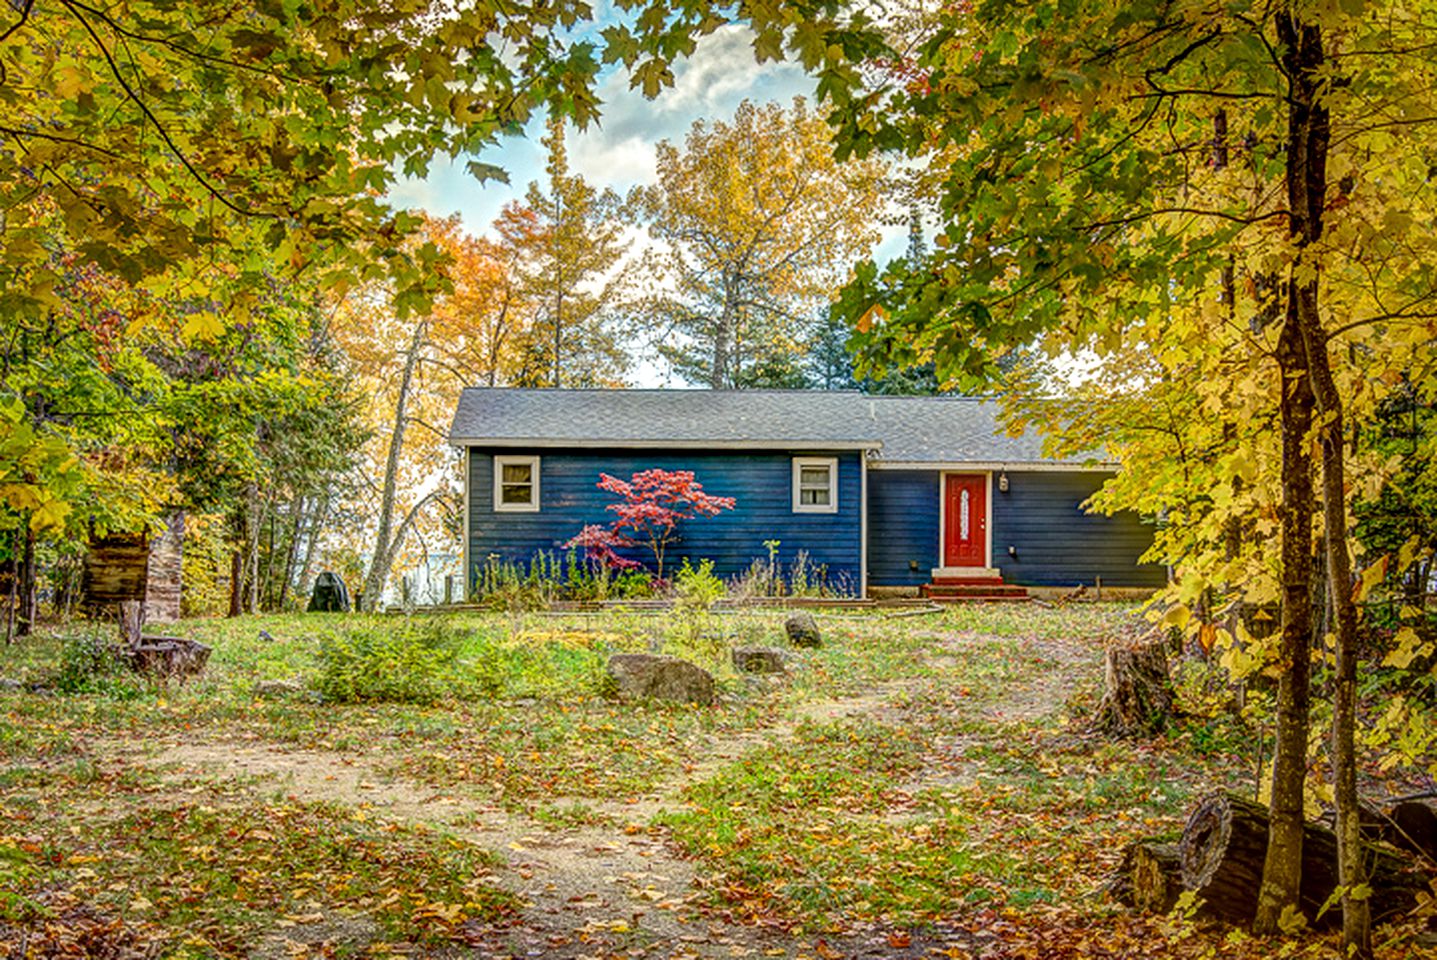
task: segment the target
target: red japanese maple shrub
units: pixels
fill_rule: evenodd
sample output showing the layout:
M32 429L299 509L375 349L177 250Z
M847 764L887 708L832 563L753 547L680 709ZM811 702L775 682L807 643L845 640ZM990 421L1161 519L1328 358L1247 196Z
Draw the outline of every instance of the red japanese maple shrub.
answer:
M736 506L736 499L706 494L692 471L670 471L651 469L636 473L627 481L601 472L597 487L620 496L620 502L607 506L616 516L609 526L589 525L567 543L566 547L585 546L587 556L611 566L626 568L638 566L634 561L620 557L614 549L621 546L647 545L654 555L657 577L662 580L665 555L669 546L678 539L676 529L681 520L713 515Z
M634 541L604 526L597 524L588 524L579 533L564 544L565 549L580 547L584 548L586 558L613 569L625 570L641 568L642 564L637 561L622 556L616 552L615 547L634 545Z

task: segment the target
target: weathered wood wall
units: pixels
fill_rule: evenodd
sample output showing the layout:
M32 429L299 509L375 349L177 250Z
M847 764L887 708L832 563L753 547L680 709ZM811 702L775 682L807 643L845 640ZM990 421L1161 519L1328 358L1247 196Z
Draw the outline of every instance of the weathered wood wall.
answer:
M142 534L114 534L91 541L83 573L83 591L86 605L99 614L114 614L122 601L135 600L145 603L145 622L162 622L179 619L182 584L181 568L183 555L184 513L174 512L162 533L152 539Z
M148 541L144 534L113 534L105 537L93 539L90 544L83 573L83 591L86 605L105 611L115 611L121 602L129 600L144 600L147 581Z
M149 544L145 601L147 622L166 622L180 619L181 606L183 545L185 526L185 515L181 510L170 514L165 530Z

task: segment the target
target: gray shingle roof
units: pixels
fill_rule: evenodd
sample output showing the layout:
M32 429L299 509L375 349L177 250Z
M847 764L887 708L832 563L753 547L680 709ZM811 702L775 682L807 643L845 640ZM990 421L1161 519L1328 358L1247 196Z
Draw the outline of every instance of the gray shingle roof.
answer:
M997 404L987 400L941 397L870 397L855 392L662 390L583 390L471 388L463 391L449 435L453 444L516 447L660 447L782 449L873 449L876 461L899 463L1046 463L1038 436L1008 437L997 425Z

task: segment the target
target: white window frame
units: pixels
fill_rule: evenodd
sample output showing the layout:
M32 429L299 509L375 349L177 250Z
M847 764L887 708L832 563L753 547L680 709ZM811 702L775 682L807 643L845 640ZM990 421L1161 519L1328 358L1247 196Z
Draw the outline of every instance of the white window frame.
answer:
M493 459L493 508L495 512L538 512L540 508L540 457L536 455L495 455ZM529 465L531 472L531 500L526 503L507 503L502 501L503 475L503 468L508 465L522 465Z
M799 513L833 514L838 512L838 459L833 457L794 457L792 461L792 512ZM825 504L805 504L801 502L801 475L804 468L825 467L828 471L828 486L829 502Z

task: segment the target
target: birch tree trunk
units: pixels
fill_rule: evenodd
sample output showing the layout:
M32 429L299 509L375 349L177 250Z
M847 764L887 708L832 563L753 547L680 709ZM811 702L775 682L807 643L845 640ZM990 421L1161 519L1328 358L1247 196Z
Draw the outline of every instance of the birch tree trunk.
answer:
M388 577L397 545L408 525L402 526L397 537L393 535L395 499L397 491L397 476L407 424L407 409L410 393L422 350L426 347L428 319L418 321L408 349L399 386L381 493L380 509L373 552L363 589L363 605L365 610L372 610L376 608Z
M311 517L305 549L305 555L298 579L296 589L299 600L302 605L307 603L311 589L314 561L317 550L317 544L327 519L330 506L329 495L322 496Z
M301 495L295 498L290 510L291 524L290 536L285 554L285 562L277 596L277 610L283 611L288 598L298 556L299 544L305 517L305 498Z

